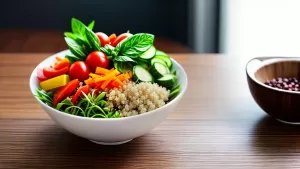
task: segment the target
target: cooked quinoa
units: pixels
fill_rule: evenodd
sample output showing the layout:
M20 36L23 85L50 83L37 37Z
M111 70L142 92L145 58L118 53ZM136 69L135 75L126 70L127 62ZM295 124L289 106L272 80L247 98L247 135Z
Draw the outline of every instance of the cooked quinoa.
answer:
M147 112L163 106L168 99L169 93L170 91L163 87L162 87L155 83L154 84L145 82L139 83L137 84L133 82L128 82L120 88L114 89L107 92L108 106L111 108L119 109L121 117L131 116Z

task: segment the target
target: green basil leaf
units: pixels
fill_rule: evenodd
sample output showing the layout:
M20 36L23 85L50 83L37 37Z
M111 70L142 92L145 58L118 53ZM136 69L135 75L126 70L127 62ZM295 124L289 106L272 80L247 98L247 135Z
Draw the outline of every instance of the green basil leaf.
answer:
M119 49L119 55L128 56L132 58L135 58L139 56L146 51L153 45L154 39L154 35L145 33L137 33L139 34L135 34L129 37L121 43L117 45L116 50L117 52Z
M113 52L115 48L112 46L108 44L104 45L106 46L100 48L100 50L106 54L107 55L112 55L112 51Z
M65 58L67 58L70 62L71 64L79 60L81 60L81 59L75 56L71 55L66 55Z
M113 60L120 62L134 62L135 64L135 61L131 58L127 56L119 56L117 57Z
M78 39L76 38L78 37L74 34L70 32L65 32L64 34L65 36L70 38L74 40Z
M89 43L92 48L93 51L100 51L101 45L101 44L97 36L92 30L87 27L85 27L86 35L86 37Z
M124 62L114 61L114 66L118 71L122 73L126 73L132 70L133 66L131 62Z
M94 19L88 26L89 29L93 30L95 23Z
M80 45L74 40L68 37L65 37L65 40L67 44L68 45L70 50L72 54L82 59L83 57L84 59L87 55L88 54L84 47Z
M85 37L85 32L86 28L85 30L85 25L79 20L75 18L72 18L71 22L71 26L73 33L79 35L83 37Z
M78 37L74 40L79 44L77 45L80 45L83 49L84 47L84 51L85 50L87 54L91 53L93 50L88 41L83 39L84 38Z

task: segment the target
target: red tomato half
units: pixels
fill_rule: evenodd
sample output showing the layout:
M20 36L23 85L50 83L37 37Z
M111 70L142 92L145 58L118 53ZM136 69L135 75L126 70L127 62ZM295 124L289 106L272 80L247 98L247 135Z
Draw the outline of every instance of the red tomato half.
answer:
M130 33L122 33L124 34L120 34L114 41L111 45L115 47L116 46L118 46L116 45L125 39L133 35Z
M68 67L64 67L64 68L57 70L56 70L52 68L43 68L43 73L45 77L50 78L51 78L65 74L68 72Z
M70 66L68 74L71 80L72 79L78 79L79 81L83 81L89 78L90 69L87 64L83 61L77 61L75 62Z
M48 79L48 78L44 76L43 71L41 68L37 68L37 77L39 81L43 81Z
M79 84L79 83L78 79L75 79L71 81L64 86L60 88L54 93L53 100L53 106L56 107L59 102L60 102L72 94L73 92Z
M89 66L90 67L92 72L95 72L97 67L107 68L108 67L110 62L109 61L109 60L106 55L106 54L100 51L95 51L91 53L87 56L86 62Z
M81 87L77 90L75 94L72 98L72 102L75 106L75 104L78 99L80 95L83 96L84 96L82 93L82 92L86 94L88 94L89 90L89 85L84 85L86 86Z
M101 32L97 32L96 34L98 38L100 41L102 47L106 45L107 44L109 44L110 40L109 38L105 33Z

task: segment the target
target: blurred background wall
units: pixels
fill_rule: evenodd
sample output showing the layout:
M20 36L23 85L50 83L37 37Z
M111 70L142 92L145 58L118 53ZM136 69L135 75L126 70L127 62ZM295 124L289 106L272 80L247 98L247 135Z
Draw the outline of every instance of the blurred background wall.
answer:
M10 40L15 44L25 44L25 46L19 47L21 52L32 52L36 51L40 52L52 43L56 43L60 44L59 50L64 47L63 36L62 32L70 30L70 23L71 17L75 17L87 24L93 19L96 21L95 30L104 32L108 34L115 33L119 34L128 30L134 33L141 32L147 32L155 34L158 39L157 44L170 52L198 52L202 53L213 52L218 52L217 40L218 40L218 0L116 0L51 0L47 1L35 0L6 0L1 2L0 9L0 45L5 52L14 51L7 45ZM29 45L39 43L41 46L35 49ZM21 40L22 36L26 39ZM55 38L59 39L56 42Z
M298 44L300 37L300 25L297 21L300 14L300 0L125 0L51 0L47 1L35 0L2 0L0 6L0 52L56 52L66 49L66 45L63 38L63 31L70 31L70 21L73 16L87 24L92 20L96 21L95 31L102 31L108 34L115 33L119 34L128 30L134 33L141 32L148 32L156 35L155 45L159 48L171 53L222 53L230 55L249 55L253 56L264 55L300 55Z

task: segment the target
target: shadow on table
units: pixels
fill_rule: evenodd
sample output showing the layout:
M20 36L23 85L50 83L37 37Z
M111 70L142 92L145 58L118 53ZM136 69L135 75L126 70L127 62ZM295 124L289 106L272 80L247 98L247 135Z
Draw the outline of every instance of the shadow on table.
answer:
M132 163L131 159L137 156L143 146L141 144L147 142L143 137L135 139L128 143L122 145L114 146L105 146L96 144L91 142L87 140L76 136L62 129L55 126L49 126L45 129L44 134L38 136L41 138L34 138L39 141L33 145L31 149L27 148L29 152L24 153L26 156L21 159L24 160L20 162L20 168L41 168L45 169L50 168L61 168L59 167L68 168L103 168L107 169L112 168L120 168L126 166L127 163Z
M294 125L285 124L278 121L268 116L265 116L257 122L254 128L253 133L253 138L252 143L254 150L259 152L260 153L274 154L275 153L292 153L300 149L300 126Z

